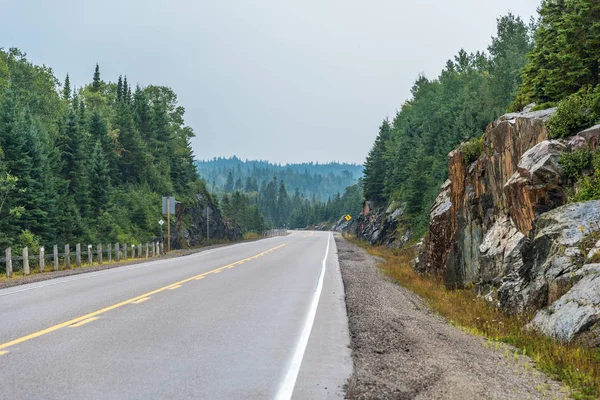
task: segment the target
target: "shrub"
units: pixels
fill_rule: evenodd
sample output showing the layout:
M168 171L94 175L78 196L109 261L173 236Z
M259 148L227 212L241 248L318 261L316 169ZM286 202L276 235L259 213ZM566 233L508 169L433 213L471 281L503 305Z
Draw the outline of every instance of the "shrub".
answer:
M466 143L462 144L461 148L463 155L465 163L469 165L478 159L481 154L483 150L483 137L479 138L473 138Z
M596 151L593 157L592 165L594 170L592 175L585 176L577 182L575 194L572 199L573 201L578 202L593 200L600 200L600 151Z
M23 230L19 235L18 244L23 247L20 248L28 247L29 251L37 254L40 248L40 238L32 233L31 231L27 230Z
M598 94L597 90L592 93L590 89L586 88L566 98L559 103L556 113L548 119L547 126L550 137L555 138L562 138L573 134L594 124L598 118L597 112Z
M583 171L591 166L592 160L592 154L590 150L586 147L587 148L582 148L570 153L563 153L560 157L559 162L565 174L568 178L572 180L576 180L580 176Z

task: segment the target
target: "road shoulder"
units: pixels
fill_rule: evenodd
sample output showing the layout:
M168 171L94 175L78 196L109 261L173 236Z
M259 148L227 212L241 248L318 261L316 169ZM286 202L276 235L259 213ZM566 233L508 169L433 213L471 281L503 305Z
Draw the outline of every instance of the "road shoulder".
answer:
M350 340L346 310L344 289L337 255L336 244L332 237L330 237L330 249L323 284L323 288L319 302L312 331L308 343L293 395L293 399L339 399L344 397L344 386L352 373L352 362L350 348Z
M534 361L522 356L515 357L508 346L502 345L497 348L482 338L468 334L431 312L419 296L400 286L382 274L377 266L380 261L361 248L336 235L336 241L346 296L354 371L346 387L346 398L369 398L478 399L482 398L503 399L529 399L565 398L567 394L559 384L534 368Z

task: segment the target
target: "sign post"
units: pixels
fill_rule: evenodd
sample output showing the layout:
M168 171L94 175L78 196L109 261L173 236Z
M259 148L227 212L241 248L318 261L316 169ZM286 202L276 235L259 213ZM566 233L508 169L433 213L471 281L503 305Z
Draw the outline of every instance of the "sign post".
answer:
M167 234L168 238L167 245L167 252L170 252L171 250L171 245L170 226L170 212L171 196L167 197Z
M171 248L170 223L171 214L175 214L175 206L177 202L173 196L163 196L162 201L162 213L167 215L167 252L170 252Z

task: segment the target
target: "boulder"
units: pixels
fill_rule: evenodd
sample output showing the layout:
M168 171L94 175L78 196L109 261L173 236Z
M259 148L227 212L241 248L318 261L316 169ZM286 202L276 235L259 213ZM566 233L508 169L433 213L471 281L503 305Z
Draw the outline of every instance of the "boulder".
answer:
M588 147L593 151L600 149L600 125L596 125L581 132L576 135L569 140L567 145L571 151L584 147Z
M537 312L534 318L527 327L538 330L545 334L565 342L570 342L579 334L585 331L600 320L600 264L591 264L585 266L575 274L581 279L563 296L548 307Z
M500 287L499 295L502 306L512 311L520 311L532 307L537 309L547 306L560 298L568 289L572 283L572 279L585 262L584 252L582 248L587 239L596 235L600 234L600 200L565 205L543 214L536 220L531 237L525 245L522 251L523 257L523 266L518 270L517 277L508 285Z
M534 220L538 215L567 203L567 195L563 185L562 169L559 163L560 155L567 151L567 147L559 141L553 140L545 140L525 152L521 158L516 171L504 185L504 192L509 214L514 222L521 232L526 233L530 231Z

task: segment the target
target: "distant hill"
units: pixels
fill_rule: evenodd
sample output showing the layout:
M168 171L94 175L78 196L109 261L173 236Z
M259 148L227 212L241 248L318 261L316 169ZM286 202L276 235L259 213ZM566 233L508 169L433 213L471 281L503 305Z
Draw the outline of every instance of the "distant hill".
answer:
M210 160L195 161L195 165L200 176L205 179L210 189L216 193L230 192L236 189L247 192L258 191L261 186L276 177L278 181L284 181L286 188L290 193L294 193L296 189L307 199L315 198L324 201L344 192L345 188L354 184L362 177L363 166L356 164L338 163L334 162L322 164L313 162L297 164L275 164L261 160L241 160L235 156L230 158L214 158ZM228 179L231 172L231 178L228 187Z

